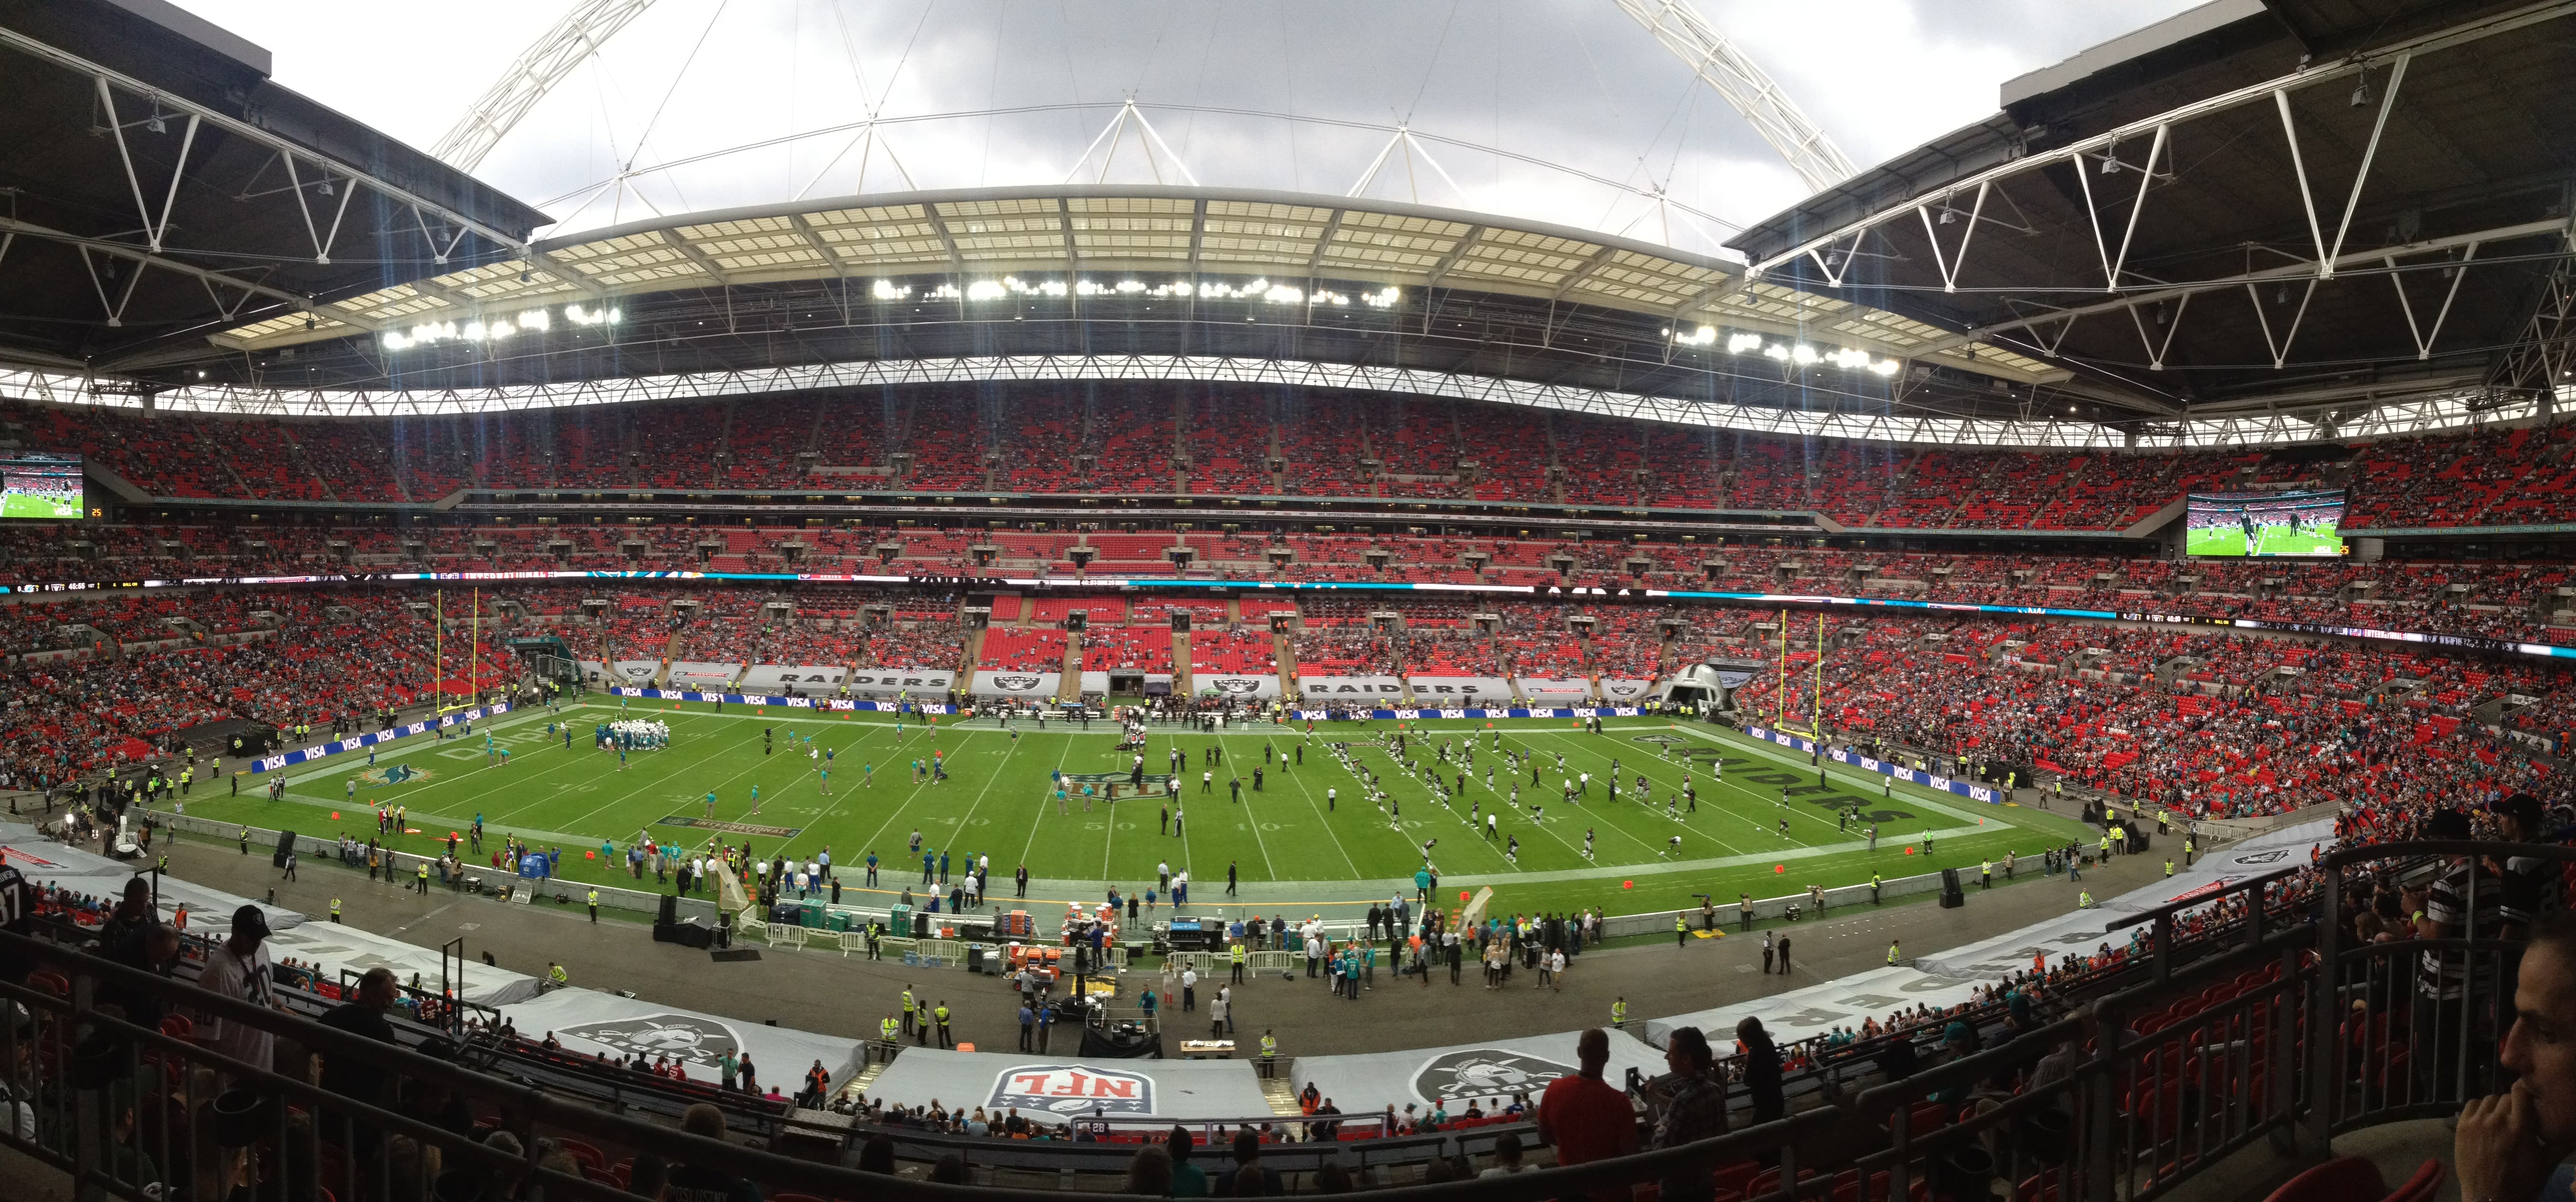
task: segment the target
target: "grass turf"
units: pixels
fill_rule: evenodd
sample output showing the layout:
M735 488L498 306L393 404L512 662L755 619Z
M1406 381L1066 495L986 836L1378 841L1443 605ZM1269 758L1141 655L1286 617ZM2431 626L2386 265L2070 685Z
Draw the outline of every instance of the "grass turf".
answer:
M1823 789L1804 759L1717 728L1657 719L1611 720L1604 734L1583 733L1569 721L1422 721L1406 727L1413 762L1452 780L1462 769L1434 756L1441 739L1477 741L1467 790L1448 808L1373 736L1394 733L1395 723L1233 727L1222 735L1154 729L1145 750L1147 778L1167 770L1169 749L1183 751L1179 835L1162 833L1159 797L1055 804L1049 773L1123 774L1129 761L1111 724L929 729L868 716L655 703L631 712L670 723L672 746L618 758L592 748L591 728L620 714L616 703L594 698L556 714L526 709L459 740L406 740L378 753L373 772L406 763L423 773L408 783L349 782L370 770L364 751L293 769L285 801L203 796L187 800L191 816L294 829L308 837L374 834L371 803L406 806L413 830L395 846L425 853L482 814L489 852L508 833L563 850L565 879L634 886L623 853L641 833L689 847L745 835L667 823L702 818L713 790L718 820L796 832L750 835L758 854L810 857L828 846L849 885L869 850L883 858L886 890L921 881L920 857L905 854L913 830L934 850L991 856L996 898L1008 898L1014 865L1055 890L1032 889L1032 901L1143 889L1164 861L1193 874L1192 910L1216 910L1232 863L1253 909L1408 892L1427 839L1444 887L1492 886L1505 913L1599 905L1612 914L1696 906L1695 894L1775 896L1952 866L1968 869L2016 850L2026 859L2087 833L2067 815L1979 803L1836 768ZM1399 816L1386 814L1325 747L1347 741L1356 766L1376 772ZM1855 802L1881 819L1878 850L1834 812ZM1571 807L1561 801L1558 755L1569 773L1591 772L1590 797ZM939 750L950 768L945 783L915 783L908 764ZM1677 796L1687 765L1698 790L1698 811L1668 819L1664 800ZM1542 767L1538 786L1489 750L1496 740ZM827 796L803 737L834 752ZM1491 842L1468 819L1471 807L1501 814ZM484 735L513 750L507 767L485 763ZM1624 781L1615 805L1604 786L1614 756ZM1544 819L1509 801L1514 779ZM1634 800L1639 774L1653 786L1650 806ZM1587 829L1595 834L1593 859L1581 855ZM1238 802L1227 786L1236 773L1245 782ZM591 861L605 840L615 854Z

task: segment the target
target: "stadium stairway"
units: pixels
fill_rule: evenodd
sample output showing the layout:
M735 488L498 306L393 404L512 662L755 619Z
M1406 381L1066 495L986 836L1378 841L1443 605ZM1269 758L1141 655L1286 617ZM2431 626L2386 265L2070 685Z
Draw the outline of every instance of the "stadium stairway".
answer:
M1082 648L1088 636L1084 633L1075 633L1066 639L1060 673L1058 699L1064 701L1081 701Z
M963 659L956 667L959 679L971 682L976 665L980 662L981 646L986 636L986 628L969 628L963 641Z
M1299 696L1292 683L1297 679L1298 669L1290 636L1285 633L1273 633L1274 654L1278 667L1280 685L1283 696L1293 698Z
M1190 632L1173 631L1169 634L1172 640L1174 673L1173 688L1175 696L1186 697L1195 695L1194 676L1194 664L1192 656L1192 636Z
M652 684L656 687L666 685L672 665L684 649L683 632L675 629L667 639L661 655L661 665L653 678Z

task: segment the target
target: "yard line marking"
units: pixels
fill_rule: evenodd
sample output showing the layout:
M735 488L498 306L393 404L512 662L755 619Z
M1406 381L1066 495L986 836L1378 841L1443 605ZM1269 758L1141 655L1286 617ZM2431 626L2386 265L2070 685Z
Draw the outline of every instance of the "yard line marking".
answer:
M1335 832L1323 809L1305 785L1302 772L1295 774L1300 793L1309 801L1310 809L1349 869L1353 880L1364 879L1354 860ZM1322 753L1327 756L1331 754L1328 748Z
M1052 798L1052 792L1041 800L1039 812L1031 822L1029 838L1018 860L1019 865L1025 865L1030 853L1034 848L1039 833L1043 826L1043 804ZM1064 742L1064 748L1055 766L1055 771L1060 774L1073 746L1073 739L1067 738ZM1070 818L1070 798L1068 797L1068 810L1065 816ZM1108 825L1114 828L1114 812ZM1104 860L1104 873L1106 865Z

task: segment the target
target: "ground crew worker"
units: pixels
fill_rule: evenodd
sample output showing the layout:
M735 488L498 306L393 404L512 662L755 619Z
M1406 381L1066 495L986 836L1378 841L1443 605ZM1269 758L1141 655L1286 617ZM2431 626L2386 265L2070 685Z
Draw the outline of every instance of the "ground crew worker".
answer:
M2163 866L2165 878L2170 878L2174 875L2175 867L2174 863L2170 856L2166 856Z
M1272 1029L1266 1029L1260 1039L1260 1075L1266 1079L1275 1076L1275 1062L1278 1044Z
M1239 939L1231 944L1231 984L1243 984L1246 980L1246 947Z
M915 1015L914 1030L917 1046L926 1046L932 1033L932 1015L927 998L918 1001Z
M340 898L334 896L330 903L330 921L334 924L342 924L342 907Z
M598 916L598 904L599 896L597 891L594 887L587 890L586 902L588 909L590 923L596 924Z
M1981 861L1981 889L1990 889L1991 885L1992 864L1990 858Z
M568 972L558 963L549 961L548 979L556 989L569 986Z
M179 778L181 796L188 796L192 784L193 776L193 767L184 767Z
M950 1011L943 999L934 1010L937 1027L939 1046L945 1049L952 1047L953 1042L950 1030Z
M424 895L429 892L430 869L428 860L424 859L417 865L416 880L416 891Z
M2093 900L2089 891L2079 891L2079 909L2088 909L2093 908Z
M1898 965L1900 958L1900 943L1892 939L1886 957L1886 965L1893 966Z
M1624 1029L1627 1016L1627 1004L1623 995L1615 999L1611 1009L1613 1029Z
M2184 844L2185 858L2185 866L2189 866L2192 862L2196 849L2196 843L2194 838L2187 836Z
M882 1020L880 1026L880 1035L881 1041L891 1044L898 1038L898 1023L891 1011Z
M2110 834L2107 832L2100 837L2099 846L2102 861L2106 864L2110 857L2112 840Z
M166 852L157 856L155 872L162 874L168 873L168 858Z
M2157 818L2158 828L2158 834L2163 835L2169 833L2169 825L2170 813L2168 809L2160 807Z
M1881 890L1883 883L1883 878L1879 873L1873 872L1871 883L1873 894L1873 905L1879 904L1881 899Z
M250 829L245 825L238 830L238 837L240 845L240 854L247 855L250 836Z
M916 1002L911 987L908 983L901 995L901 1032L905 1035L913 1035L913 1019Z

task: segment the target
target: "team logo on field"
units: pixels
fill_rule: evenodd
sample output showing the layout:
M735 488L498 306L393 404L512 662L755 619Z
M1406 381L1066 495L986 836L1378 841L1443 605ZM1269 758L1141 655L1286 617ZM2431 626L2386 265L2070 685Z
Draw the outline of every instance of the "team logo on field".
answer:
M1671 747L1685 745L1688 741L1676 735L1660 733L1632 736L1632 741L1652 745Z
M356 779L362 786L383 787L398 784L422 782L433 778L438 774L433 770L419 768L406 764L392 764L365 770L357 774Z
M1540 1090L1558 1078L1577 1075L1577 1068L1537 1057L1493 1049L1475 1049L1443 1054L1432 1058L1418 1070L1414 1083L1416 1093L1429 1101L1442 1102Z
M801 828L787 828L686 816L672 815L658 819L657 826L687 827L740 835L755 835L776 839L790 839L801 833Z
M715 1071L724 1052L740 1050L739 1041L728 1027L707 1020L668 1013L559 1028L557 1034L566 1041L583 1041L602 1046L617 1054L670 1055L687 1064Z
M1247 695L1257 692L1262 686L1261 680L1246 678L1215 678L1210 682L1213 687L1228 694Z
M997 688L1007 691L1021 691L1033 689L1040 685L1042 678L1036 675L996 675L991 679Z
M993 1109L1018 1107L1069 1115L1099 1112L1110 1114L1153 1114L1153 1080L1140 1074L1085 1066L1059 1065L1034 1065L1009 1068L998 1074L986 1106Z

